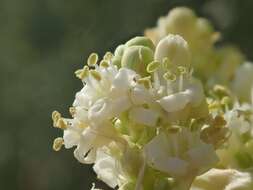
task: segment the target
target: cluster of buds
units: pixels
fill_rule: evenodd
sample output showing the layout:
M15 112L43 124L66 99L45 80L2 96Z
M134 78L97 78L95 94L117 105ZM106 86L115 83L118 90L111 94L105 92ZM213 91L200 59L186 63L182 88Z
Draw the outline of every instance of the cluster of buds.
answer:
M242 62L241 54L234 49L228 48L216 49L212 46L218 38L218 33L214 32L209 22L205 19L199 18L188 8L176 8L170 12L168 16L160 19L157 28L147 31L147 37L143 36L136 37L117 47L114 53L107 52L101 60L95 52L91 54L83 68L75 72L76 76L83 82L83 88L76 95L73 105L69 108L71 118L63 118L60 113L56 111L52 112L53 126L63 130L63 137L56 138L53 145L54 151L59 151L63 145L67 149L75 147L74 155L77 160L84 164L92 164L98 178L112 188L123 190L207 190L213 189L220 190L234 190L238 187L242 190L252 190L251 175L248 170L253 166L253 111L252 105L249 101L250 95L243 97L239 96L238 87L247 82L247 87L252 86L252 75L243 72L252 72L244 67L253 68L249 63L238 66L237 62ZM228 76L220 77L221 73L231 59L229 55L234 55L232 70ZM251 91L243 87L249 95ZM96 189L94 184L92 190Z

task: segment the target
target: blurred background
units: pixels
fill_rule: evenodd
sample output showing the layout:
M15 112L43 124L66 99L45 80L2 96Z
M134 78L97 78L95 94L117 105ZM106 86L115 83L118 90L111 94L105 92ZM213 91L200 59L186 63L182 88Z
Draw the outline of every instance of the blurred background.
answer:
M135 35L141 35L146 27L154 27L159 16L164 15L173 7L185 5L192 8L200 15L211 19L216 29L223 33L223 42L229 42L239 46L249 59L253 60L253 0L247 0L126 0L74 0L70 1L64 0L0 0L0 116L1 120L0 129L0 190L53 190L57 189L66 190L89 190L93 181L100 187L104 187L103 183L97 181L91 166L81 165L73 158L73 150L63 150L57 153L51 150L53 138L63 135L60 131L52 127L51 112L57 110L68 116L68 108L73 102L75 93L82 87L81 82L74 77L74 71L82 67L90 52L96 52L101 55L109 50L113 51L118 44L123 43Z

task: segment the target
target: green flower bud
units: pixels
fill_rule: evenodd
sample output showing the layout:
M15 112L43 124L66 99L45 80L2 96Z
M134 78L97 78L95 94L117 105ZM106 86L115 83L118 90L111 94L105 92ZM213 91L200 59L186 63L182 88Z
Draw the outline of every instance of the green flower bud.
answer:
M155 47L152 41L148 38L143 36L141 36L133 38L126 43L127 48L128 47L133 46L142 46L147 47L154 51L155 49Z
M125 45L119 45L116 49L114 53L115 57L116 56L122 57L125 49Z
M118 66L118 69L121 65L121 57L118 56L114 56L111 61L112 61L112 64Z
M127 48L126 48L123 55L121 65L122 67L126 67L136 71L136 72L142 76L146 75L146 68L149 62L153 61L153 52L150 48L142 46L132 46Z

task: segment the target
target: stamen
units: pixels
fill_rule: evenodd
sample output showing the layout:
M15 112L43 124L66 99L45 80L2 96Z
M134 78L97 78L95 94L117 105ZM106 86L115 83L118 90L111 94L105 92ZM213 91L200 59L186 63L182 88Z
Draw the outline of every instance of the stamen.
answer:
M98 54L94 53L93 53L91 54L90 55L88 58L87 63L89 66L95 66L97 64L98 58Z
M221 103L219 101L215 100L211 102L210 102L208 106L208 109L212 110L213 109L219 109L221 107Z
M53 126L56 127L57 127L58 120L61 119L61 114L57 111L53 111L52 114Z
M161 64L157 61L154 61L152 62L147 65L147 69L146 69L148 73L152 73L156 71L160 65Z
M167 127L167 131L170 133L178 133L181 129L181 127L177 125L174 125Z
M172 146L174 151L172 152L174 152L174 156L178 156L179 151L179 147L177 141L177 137L173 135L171 138L173 139L171 139L172 141Z
M184 67L181 66L177 67L177 72L178 72L180 76L179 77L179 83L178 90L179 92L183 90L184 87L183 86L184 75L187 73L187 69Z
M100 74L100 73L95 70L90 70L90 75L91 73L92 77L98 81L100 81L102 78Z
M215 85L213 89L214 93L220 97L226 96L230 96L230 92L225 86L219 85Z
M67 124L63 118L60 118L57 122L57 123L55 127L63 130L67 129L68 124L67 126Z
M141 78L137 80L137 83L140 84L144 85L145 88L150 89L151 85L151 77L149 76L147 77Z
M114 55L110 52L106 52L106 53L103 58L105 61L111 61L111 59L112 59Z
M166 58L163 58L162 64L165 69L166 70L170 70L172 68L172 64L168 57L164 57Z
M88 76L89 74L89 68L86 64L83 68L84 69L80 69L75 72L76 77L82 80Z
M108 68L110 66L107 60L103 60L100 62L100 66L104 68Z
M53 150L56 151L60 151L61 147L63 146L64 142L63 138L59 137L55 139L53 143Z
M166 81L174 82L176 79L176 75L172 73L169 71L167 72L163 75L164 79L168 80Z
M163 77L167 82L167 93L168 95L172 93L172 89L170 88L172 81L173 83L176 79L176 75L172 73L170 71L166 72L163 76Z
M222 104L225 106L225 110L228 111L229 109L229 107L232 103L232 99L230 97L226 96L222 98L221 103Z
M176 68L178 69L177 70L180 75L183 75L187 73L187 69L185 67L181 66L180 66Z

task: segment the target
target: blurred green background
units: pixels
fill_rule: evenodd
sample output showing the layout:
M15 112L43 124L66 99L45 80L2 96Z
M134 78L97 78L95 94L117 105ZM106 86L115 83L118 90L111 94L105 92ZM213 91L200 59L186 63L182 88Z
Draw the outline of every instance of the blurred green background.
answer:
M153 0L81 0L0 0L0 116L1 120L0 129L0 190L54 190L58 189L65 190L87 190L91 188L91 183L96 181L95 176L90 166L81 165L73 157L73 150L64 150L57 153L53 152L51 148L54 138L62 135L61 131L52 128L51 113L55 109L67 115L69 106L73 103L75 93L82 87L81 82L74 77L74 71L83 66L84 61L91 52L97 52L101 55L107 51L112 50L119 44L136 35L141 35L145 28L154 26L158 17L166 14L172 7L185 5L193 8L199 15L207 17L212 20L216 28L223 33L223 42L230 42L240 47L249 59L253 59L253 0ZM99 187L103 187L102 182L97 182Z

